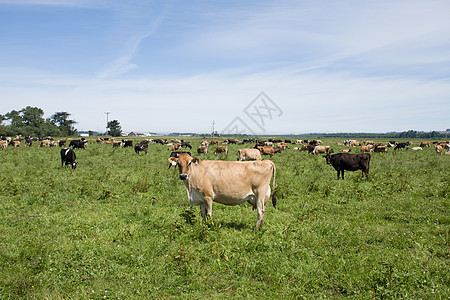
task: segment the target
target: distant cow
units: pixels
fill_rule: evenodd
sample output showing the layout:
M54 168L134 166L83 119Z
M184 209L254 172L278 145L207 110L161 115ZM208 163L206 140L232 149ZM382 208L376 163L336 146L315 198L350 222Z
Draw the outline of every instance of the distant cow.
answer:
M327 164L331 164L337 172L337 178L339 181L340 173L342 174L342 179L344 179L344 170L351 171L362 170L362 174L367 176L369 172L370 154L365 153L361 154L339 153L332 155L328 154L325 156Z
M313 151L312 154L326 153L330 153L330 146L315 146Z
M429 141L423 141L422 143L421 141L420 147L423 147L421 148L426 147L430 147L431 142Z
M70 140L69 148L70 147L72 147L72 149L76 149L77 148L81 149L85 149L87 144L87 141L85 140Z
M134 151L135 149L136 154L139 154L140 150L141 151L145 152L146 155L148 151L148 141L142 141L142 142L135 144Z
M373 145L363 145L362 147L361 145L360 152L373 152Z
M378 145L380 146L375 146L374 151L374 152L383 153L387 153L388 151L388 146L386 145Z
M182 140L181 143L181 147L183 147L187 148L192 149L192 145L191 147L190 142L186 142Z
M217 147L214 152L214 154L223 153L225 153L227 157L228 153L228 147L226 146L217 146Z
M262 160L261 153L258 149L245 148L243 149L239 149L238 152L238 159L239 161L256 160Z
M394 148L394 150L401 149L408 149L408 146L411 144L408 142L404 143L398 143Z
M123 145L124 149L126 147L132 147L133 143L133 141L131 140L122 140Z
M176 143L172 145L171 145L168 150L170 151L174 151L182 149L181 148L181 143Z
M207 154L208 148L208 146L198 146L197 151L198 154Z
M112 147L119 148L119 147L122 148L123 146L123 142L121 141L113 141Z
M272 158L272 156L276 154L274 153L281 153L281 148L275 148L271 146L263 146L261 147L257 147L257 148L261 153L263 155L269 155L270 157L271 160Z
M61 159L62 167L65 165L67 166L69 165L73 168L71 169L75 169L77 165L76 159L76 155L74 151L72 149L68 148L64 148L60 150Z

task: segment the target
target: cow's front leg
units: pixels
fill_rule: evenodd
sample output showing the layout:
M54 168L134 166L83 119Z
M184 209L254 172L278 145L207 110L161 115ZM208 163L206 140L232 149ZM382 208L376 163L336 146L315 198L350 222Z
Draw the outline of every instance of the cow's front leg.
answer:
M203 220L204 220L205 222L207 217L211 218L212 214L212 202L213 202L211 198L209 197L207 198L205 198L205 202L204 203L200 205L201 212Z

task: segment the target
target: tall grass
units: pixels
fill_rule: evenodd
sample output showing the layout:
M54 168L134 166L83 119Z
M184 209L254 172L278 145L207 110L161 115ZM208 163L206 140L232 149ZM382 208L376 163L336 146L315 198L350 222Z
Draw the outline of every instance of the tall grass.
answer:
M76 150L79 163L76 170L61 167L58 148L8 148L0 153L0 298L26 298L49 299L72 298L221 298L360 298L449 299L449 227L450 156L437 156L431 148L419 152L398 150L384 154L372 153L369 178L363 178L360 172L346 172L345 180L336 180L336 172L323 158L290 149L273 157L277 170L276 181L277 209L267 206L263 231L254 231L256 212L247 204L234 207L213 204L213 219L204 224L197 208L189 206L185 189L174 168L168 169L168 146L150 145L148 156L135 154L133 149L115 149L106 145L89 144L87 150ZM227 160L236 160L235 153L240 146L232 145ZM337 151L341 150L332 139L324 141ZM219 159L212 152L201 159Z

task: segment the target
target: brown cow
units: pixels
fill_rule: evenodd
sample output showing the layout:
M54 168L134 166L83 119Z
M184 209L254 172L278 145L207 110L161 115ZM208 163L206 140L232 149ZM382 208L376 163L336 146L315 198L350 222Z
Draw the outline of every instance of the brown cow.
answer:
M167 150L172 151L177 151L181 149L181 143L178 143L171 145L171 147Z
M364 146L361 146L360 151L361 152L373 152L373 145L368 145Z
M114 139L112 146L113 147L118 147L122 148L123 146L123 142L121 141L115 141Z
M256 160L262 160L261 153L258 149L244 148L238 150L238 159L239 161Z
M281 153L281 148L275 148L272 146L258 146L257 148L261 153L263 155L269 155L271 159L274 154L275 156L275 153Z
M198 154L207 154L208 150L208 146L207 146L201 145L203 146L198 146L197 151Z
M267 203L271 193L270 182L273 175L273 191L275 187L276 168L274 163L268 160L245 162L235 162L215 160L201 160L186 153L182 153L175 157L169 157L169 163L178 165L179 173L179 177L185 184L190 204L194 206L200 206L203 219L206 220L207 216L211 217L212 213L212 203L215 202L227 205L239 205L247 201L257 210L257 218L256 229L261 229L263 224L263 219ZM275 208L276 200L274 195L272 195L272 203Z
M387 153L388 151L388 146L386 145L379 145L381 146L377 146L374 148L374 152L383 153Z
M330 146L315 146L313 152L312 150L312 154L327 153L327 154L330 153Z
M422 143L421 141L420 147L424 148L425 147L430 147L431 142L429 141L423 141Z
M0 140L0 146L2 149L6 149L8 144L9 143L5 140Z
M226 146L217 146L217 147L214 152L214 154L223 153L225 153L227 157L228 153L228 147Z

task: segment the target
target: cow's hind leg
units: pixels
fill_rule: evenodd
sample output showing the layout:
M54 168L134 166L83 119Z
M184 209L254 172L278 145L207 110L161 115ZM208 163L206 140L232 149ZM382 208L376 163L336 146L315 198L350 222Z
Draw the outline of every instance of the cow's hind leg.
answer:
M266 204L270 197L270 193L271 193L270 187L267 186L259 189L257 195L257 200L256 204L257 212L257 220L256 229L259 230L262 228L264 215L265 213Z

